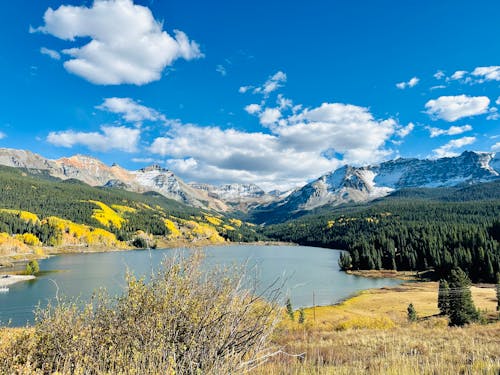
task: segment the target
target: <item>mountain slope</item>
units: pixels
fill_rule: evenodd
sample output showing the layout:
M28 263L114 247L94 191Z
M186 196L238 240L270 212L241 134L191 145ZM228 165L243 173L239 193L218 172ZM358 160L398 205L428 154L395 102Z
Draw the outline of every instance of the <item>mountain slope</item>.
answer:
M409 188L441 188L475 184L500 179L500 165L499 156L491 153L464 152L460 156L430 160L408 159L399 159L382 163L378 165L361 167L344 166L330 173L325 175L295 191L283 200L259 207L252 214L254 219L260 223L278 222L292 217L297 213L310 211L325 206L338 206L343 204L365 202L389 195L390 193Z
M33 172L44 173L59 179L76 179L84 182L92 186L102 186L123 188L130 191L142 193L148 191L155 191L169 198L194 207L214 209L221 211L227 211L227 206L221 201L209 196L207 192L192 188L171 172L158 166L153 166L136 171L129 171L115 164L110 167L97 159L87 156L80 155L54 160L50 160L29 151L0 148L0 165L26 169Z

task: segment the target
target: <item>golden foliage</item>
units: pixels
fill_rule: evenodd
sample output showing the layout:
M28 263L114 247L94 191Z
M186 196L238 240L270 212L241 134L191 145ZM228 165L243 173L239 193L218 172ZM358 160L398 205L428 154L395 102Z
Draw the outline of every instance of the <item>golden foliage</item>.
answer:
M93 245L97 245L109 247L117 247L121 248L126 247L124 243L118 240L114 234L101 228L94 228L83 224L79 224L63 219L56 217L50 217L44 220L50 225L60 231L62 235L61 242L65 245L75 245L82 244L91 246Z
M8 209L0 209L0 213L1 212L9 213L15 215L19 215L20 218L27 222L31 221L31 222L35 223L39 221L39 219L37 215L33 213L27 211Z
M216 217L208 215L205 215L205 220L212 224L216 226L220 226L222 224L222 220Z
M30 250L24 242L15 236L11 236L7 233L0 233L0 254L5 255L9 255L15 253L28 253Z
M231 218L229 221L231 224L237 227L241 227L242 225L242 221L238 219Z
M108 227L113 226L118 229L122 227L122 225L126 220L119 214L110 207L103 203L99 201L89 200L90 203L97 205L100 209L94 209L92 217L93 218L103 225Z
M166 227L169 231L171 233L167 236L171 239L179 238L181 235L181 233L174 222L168 219L163 219L164 222Z
M114 204L110 207L121 214L130 213L134 213L138 210L132 207L121 205Z

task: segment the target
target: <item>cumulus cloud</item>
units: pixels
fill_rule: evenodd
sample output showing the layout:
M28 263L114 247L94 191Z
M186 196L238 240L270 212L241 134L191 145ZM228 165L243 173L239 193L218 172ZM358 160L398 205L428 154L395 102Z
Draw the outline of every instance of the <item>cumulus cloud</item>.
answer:
M399 128L396 132L399 137L402 138L403 138L409 135L413 130L415 126L411 121L407 126Z
M45 47L41 47L40 49L40 53L46 55L55 60L60 60L61 56L60 56L59 52L55 51L56 50L49 49Z
M241 131L216 127L206 127L190 124L175 124L168 129L165 135L154 140L148 150L152 153L167 158L167 165L184 178L215 183L231 181L238 182L257 183L266 189L278 188L283 189L293 187L334 169L345 163L363 164L377 162L390 155L392 151L385 148L385 144L400 127L394 119L376 120L367 108L338 103L324 103L320 107L302 110L288 117L281 117L277 123L278 111L269 117L275 122L268 128L269 133ZM265 109L258 114L265 113Z
M244 108L246 112L252 115L261 112L261 105L257 104L253 103L255 104L250 104L248 105Z
M500 66L489 66L485 67L477 67L472 71L471 75L478 78L478 82L481 83L487 81L500 81Z
M500 152L500 142L495 143L491 148L491 151L498 152Z
M173 36L162 30L163 24L155 20L149 8L133 4L132 0L95 0L91 7L81 6L63 5L55 10L48 8L44 15L44 25L37 28L31 28L30 32L39 32L52 35L60 39L77 43L78 39L86 41L90 38L88 43L61 51L70 58L63 63L66 70L95 84L108 85L129 84L142 85L160 79L163 70L179 58L189 60L199 58L203 56L197 43L190 40L184 32L175 29Z
M450 141L442 146L438 148L433 150L435 157L439 158L444 157L451 157L459 155L455 150L471 144L476 141L476 137L462 137L464 138L455 139Z
M6 134L5 133L0 131L0 140L6 138Z
M130 98L123 98L114 97L110 98L106 98L102 104L96 107L96 108L113 113L121 115L124 121L140 123L145 120L154 121L166 121L166 117L164 115L153 109L140 104Z
M434 100L430 100L425 104L426 112L432 117L438 119L442 119L449 122L455 121L461 118L483 114L487 112L490 101L488 97L484 96L473 97L465 95L459 95L457 96L442 96Z
M442 135L456 135L461 134L465 132L473 130L472 126L467 124L468 125L458 126L452 126L447 129L442 129L434 127L426 127L426 128L430 133L430 137L433 138Z
M464 70L459 70L452 74L453 75L449 78L452 80L459 80L463 78L468 72Z
M70 148L76 145L83 145L94 151L103 151L118 150L131 153L138 151L137 147L140 137L140 129L129 128L122 126L117 127L111 126L101 126L101 132L76 132L72 130L54 132L50 132L47 137L47 141L54 145L62 147Z
M495 102L495 104L500 105L500 95Z
M261 125L266 126L270 126L276 123L281 117L281 112L279 109L275 108L266 108L265 110L260 113L259 118Z
M415 86L419 83L420 79L416 77L412 77L409 81L405 82L400 82L396 84L396 87L399 89L411 88Z

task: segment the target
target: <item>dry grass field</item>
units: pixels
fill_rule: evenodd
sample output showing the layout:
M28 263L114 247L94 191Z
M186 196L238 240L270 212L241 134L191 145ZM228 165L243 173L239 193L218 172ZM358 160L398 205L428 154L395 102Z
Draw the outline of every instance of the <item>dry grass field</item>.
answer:
M274 340L288 354L304 354L303 359L282 354L274 356L263 366L256 370L256 374L438 374L498 374L500 370L500 323L479 324L461 328L451 328L447 326L447 319L437 315L437 282L406 283L398 287L368 290L338 305L305 309L305 324L300 324L286 317L276 332ZM497 319L495 289L473 287L472 292L475 303L490 320ZM407 322L407 305L413 303L420 319L414 323Z
M250 373L259 375L296 374L487 374L498 374L500 370L500 322L491 322L498 317L496 310L496 296L493 288L473 287L472 292L475 303L490 320L490 324L476 324L461 328L447 326L447 318L439 316L436 304L438 283L430 282L407 283L397 287L368 290L337 305L305 309L305 323L299 325L297 311L293 322L285 315L275 332L273 339L275 348L294 355L304 354L300 357L281 354L270 356L265 363L251 370ZM15 336L21 335L25 329L2 329L0 333L0 360L9 354L9 344ZM414 303L419 318L417 322L408 323L406 310L409 303Z

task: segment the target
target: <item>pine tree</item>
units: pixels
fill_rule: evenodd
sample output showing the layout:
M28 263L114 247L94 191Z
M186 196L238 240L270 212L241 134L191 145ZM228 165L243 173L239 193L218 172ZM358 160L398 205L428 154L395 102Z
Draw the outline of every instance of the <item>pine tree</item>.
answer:
M438 306L441 315L447 315L449 314L450 304L450 290L449 285L447 281L443 279L442 278L439 282L438 299Z
M456 268L451 271L449 282L450 289L449 314L450 321L449 324L453 326L462 326L478 319L479 315L473 303L470 289L471 283L470 279L467 276L460 268Z
M298 322L299 324L303 324L305 320L305 313L303 308L302 307L299 311L299 315Z
M418 318L417 315L416 311L412 303L411 302L408 306L407 311L408 316L408 320L411 322L417 321Z
M292 321L293 319L294 321L294 313L291 302L290 298L287 298L286 303L286 309L287 313Z
M350 254L345 252L342 252L340 255L338 263L341 270L346 271L344 270L348 270L352 268L352 258Z

